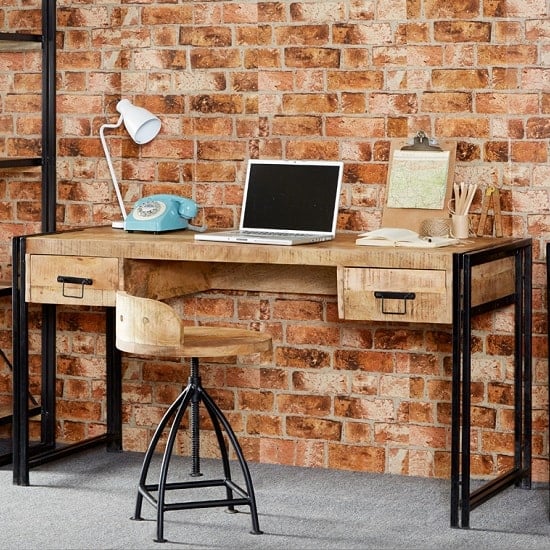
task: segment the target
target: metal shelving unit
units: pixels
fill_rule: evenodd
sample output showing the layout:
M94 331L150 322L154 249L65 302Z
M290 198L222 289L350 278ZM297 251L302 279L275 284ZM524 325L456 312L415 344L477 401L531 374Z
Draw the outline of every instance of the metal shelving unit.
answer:
M16 157L0 159L0 169L32 167L41 167L41 224L42 232L54 232L56 227L56 108L55 100L56 84L56 0L42 0L41 13L41 34L10 32L0 32L0 51L19 51L35 49L42 49L42 73L41 92L42 96L41 115L41 152L35 157ZM0 425L10 424L13 418L10 411L0 410ZM40 413L40 408L31 397L31 414L35 415ZM11 461L11 453L0 454L0 465ZM12 294L11 287L2 286L0 296L7 296ZM10 362L3 351L2 358L11 367Z
M18 51L37 48L42 48L42 102L41 155L29 158L14 158L0 159L0 168L10 168L42 166L42 232L48 232L55 231L56 189L56 175L55 171L56 157L56 107L55 103L56 67L56 0L43 0L42 7L42 34L16 33L6 33L0 32L0 50Z

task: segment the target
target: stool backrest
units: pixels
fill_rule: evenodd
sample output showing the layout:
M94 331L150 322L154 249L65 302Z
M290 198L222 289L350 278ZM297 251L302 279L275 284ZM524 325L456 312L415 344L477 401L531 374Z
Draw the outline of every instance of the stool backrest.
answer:
M116 291L116 347L122 351L136 354L151 355L180 356L183 344L184 332L181 320L173 308L166 304L156 300L134 296L122 291Z

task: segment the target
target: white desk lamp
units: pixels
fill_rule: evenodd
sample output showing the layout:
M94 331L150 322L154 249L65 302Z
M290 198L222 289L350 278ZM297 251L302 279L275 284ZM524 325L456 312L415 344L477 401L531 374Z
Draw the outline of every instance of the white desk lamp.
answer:
M104 135L104 129L108 128L113 129L120 127L123 122L127 131L135 143L139 145L147 143L154 139L160 130L161 123L160 119L147 110L143 108L135 106L127 99L123 99L117 103L116 110L120 113L120 117L116 124L105 124L101 126L99 134L115 191L123 219L122 221L112 221L112 227L117 228L123 228L127 216L118 182L112 164L111 159Z

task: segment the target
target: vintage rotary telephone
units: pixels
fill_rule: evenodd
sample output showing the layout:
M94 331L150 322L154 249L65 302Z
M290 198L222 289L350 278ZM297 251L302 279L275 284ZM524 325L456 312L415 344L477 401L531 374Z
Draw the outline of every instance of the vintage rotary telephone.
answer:
M195 231L204 231L206 227L199 227L189 224L188 220L192 219L197 214L198 208L196 202L191 199L165 194L158 194L145 197L137 201L124 223L124 229L128 231L160 232L177 230L188 228Z

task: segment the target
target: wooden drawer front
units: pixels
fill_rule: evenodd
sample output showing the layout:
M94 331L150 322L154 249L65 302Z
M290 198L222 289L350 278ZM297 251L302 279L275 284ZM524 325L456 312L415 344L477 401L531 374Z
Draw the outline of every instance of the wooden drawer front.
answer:
M115 293L118 286L118 258L81 257L45 255L26 255L26 291L27 301L35 303L70 304L101 306L115 306ZM78 282L83 280L87 283Z
M476 306L514 294L515 290L515 258L511 257L504 258L472 267L472 295L471 302L472 306Z
M450 324L452 320L452 290L446 280L446 272L442 270L427 270L372 268L354 268L340 267L338 271L338 294L339 316L344 319L357 320L394 321L436 323Z

